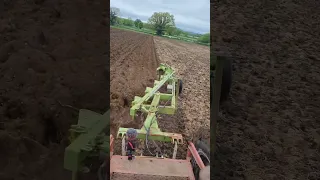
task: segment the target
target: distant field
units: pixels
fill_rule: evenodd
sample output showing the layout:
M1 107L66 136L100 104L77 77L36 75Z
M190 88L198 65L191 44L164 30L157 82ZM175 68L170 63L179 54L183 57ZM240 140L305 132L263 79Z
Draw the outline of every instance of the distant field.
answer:
M153 30L144 28L140 29L135 27L126 26L122 25L119 25L115 26L111 26L112 28L116 28L120 29L133 31L147 34L154 35L156 36L156 32ZM164 35L161 37L170 38L168 39L173 39L182 41L194 43L207 46L210 46L210 43L204 43L198 42L196 37L192 37L178 36L174 36Z

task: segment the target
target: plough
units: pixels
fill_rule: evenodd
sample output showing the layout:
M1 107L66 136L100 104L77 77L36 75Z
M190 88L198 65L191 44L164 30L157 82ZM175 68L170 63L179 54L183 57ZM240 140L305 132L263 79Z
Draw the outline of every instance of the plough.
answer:
M147 86L144 97L135 97L130 110L130 114L133 119L137 117L137 111L147 115L141 129L123 128L119 128L117 135L117 138L122 139L122 155L116 155L112 154L111 159L110 166L110 175L112 180L119 180L130 177L133 179L168 179L188 179L192 180L196 178L193 170L195 165L201 169L210 163L210 154L203 154L203 157L200 156L195 146L192 142L188 142L187 155L186 159L177 159L177 152L178 146L185 143L182 134L161 131L158 125L158 115L165 114L172 115L176 112L178 105L178 97L182 90L182 81L174 76L174 70L167 65L161 64L157 70L158 80L155 80L153 88ZM144 141L146 150L147 148L152 155L148 147L149 141L160 141L174 144L172 158L165 158L159 149L151 156L144 156L141 154L138 156L134 156L136 144L140 140ZM109 150L113 153L113 149ZM206 161L202 161L204 157ZM114 142L112 138L111 142Z
M194 142L185 142L182 135L174 132L163 132L159 127L158 117L162 114L174 115L178 108L178 97L182 90L182 81L174 76L174 69L162 63L157 70L158 79L154 81L154 86L146 88L144 97L140 97L136 96L131 104L130 115L133 120L143 114L145 118L143 125L140 129L126 128L119 127L116 138L121 140L121 155L117 155L114 150L115 142L116 139L111 135L109 137L109 125L110 115L109 111L103 114L98 114L88 110L80 110L78 124L71 126L70 133L70 145L65 149L64 167L72 172L72 179L76 180L79 172L88 172L90 169L86 165L87 160L93 157L98 161L100 159L102 164L98 170L98 174L99 180L104 180L108 179L115 180L129 179L144 180L151 179L155 180L159 179L190 180L198 180L200 170L210 165L210 148L201 139ZM174 147L173 149L172 158L164 157L158 147L154 154L150 152L149 145L149 141L172 143ZM218 106L219 104L223 64L217 63L216 69L215 88L214 99L218 99L214 104ZM187 144L187 156L183 159L177 159L177 153L178 145ZM149 150L151 155L147 156L144 154L137 155L136 148L140 141L144 142L145 148ZM218 114L218 110L212 112ZM218 115L211 114L216 118Z
M181 134L162 132L158 126L157 115L162 114L174 114L177 108L178 96L181 91L182 81L174 77L174 71L169 67L161 64L157 71L159 79L154 82L154 88L147 87L144 96L142 97L135 96L132 106L130 110L130 114L133 120L137 115L137 111L147 114L146 119L142 128L135 130L137 133L136 139L151 140L176 143L177 144L183 144L183 139ZM117 134L117 138L123 139L129 129L127 128L120 128ZM166 84L167 93L162 93L158 90ZM165 104L161 106L160 102L165 102ZM169 104L167 103L172 102Z

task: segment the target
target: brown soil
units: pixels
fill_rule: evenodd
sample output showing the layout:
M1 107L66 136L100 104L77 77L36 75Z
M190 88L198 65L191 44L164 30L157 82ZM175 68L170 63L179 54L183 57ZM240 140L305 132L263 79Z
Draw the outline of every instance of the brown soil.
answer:
M180 133L184 135L187 139L191 139L194 133L205 130L209 134L209 61L209 47L158 38L154 38L148 35L127 31L112 29L111 34L111 120L112 124L111 131L115 136L118 126L126 127L141 128L143 121L132 121L129 115L130 104L134 97L143 95L147 86L152 87L153 83L156 78L156 69L160 63L167 63L176 70L176 75L183 80L183 91L179 101L179 108L176 114L172 116L163 115L158 118L159 124L162 131ZM164 154L168 156L172 156L173 145L159 142L158 146L162 149ZM186 154L186 146L184 145L178 148L177 158L185 158ZM120 152L121 145L120 141L117 141L116 152ZM151 152L154 147L150 146Z
M135 96L143 96L146 87L152 87L154 80L156 77L156 68L158 67L158 63L154 48L153 37L143 34L115 29L111 29L110 36L110 75L111 83L110 81L111 121L111 132L114 136L119 126L126 127L141 128L142 124L133 122L129 114L129 110L132 102Z
M104 22L103 12L107 12L108 3L104 1L95 2L91 1L35 0L17 0L13 1L4 1L0 6L0 112L0 179L70 179L70 173L63 169L63 154L69 127L77 121L78 112L70 108L63 107L59 103L79 108L84 108L103 113L108 107L108 85L107 40L108 28Z
M135 95L142 97L147 86L152 88L154 80L156 77L156 68L159 66L154 47L153 37L143 34L111 28L110 37L110 80L111 78L110 87L110 118L111 122L110 131L116 138L116 134L119 127L140 129L143 125L143 121L141 118L137 118L133 121L129 113L130 107ZM116 139L115 144L115 154L121 154L121 140Z
M163 127L173 132L178 131L186 136L187 139L192 139L194 135L198 135L199 131L202 131L204 136L209 136L210 118L210 76L210 48L205 46L161 38L155 38L156 51L159 57L159 61L168 65L174 68L176 76L183 81L183 88L181 96L179 98L179 109L176 116L173 124L167 124Z
M276 1L268 2L252 0L242 2L237 1L219 2L215 1L211 6L212 18L211 25L212 29L214 50L220 53L234 55L234 80L230 101L221 107L225 118L218 121L217 151L213 179L275 179L279 180L286 179L318 179L320 175L320 123L319 119L320 111L320 55L318 50L320 43L319 21L320 15L318 9L320 1Z

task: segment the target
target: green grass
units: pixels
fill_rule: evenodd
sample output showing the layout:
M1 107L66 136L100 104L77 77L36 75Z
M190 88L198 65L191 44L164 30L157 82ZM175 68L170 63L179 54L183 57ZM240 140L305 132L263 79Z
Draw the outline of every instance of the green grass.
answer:
M119 29L132 31L142 33L151 35L156 36L156 32L154 30L143 28L141 29L134 27L119 25L115 25L117 26L110 26L110 27ZM210 43L202 43L197 41L197 38L188 37L182 36L176 36L162 35L164 36L159 36L165 38L172 39L176 40L190 43L194 43L206 46L210 46Z
M165 37L166 38L178 40L186 42L194 43L207 46L210 46L210 43L202 43L197 41L197 38L191 38L183 36L172 36L164 35L161 37Z
M110 27L124 30L128 30L138 32L147 34L156 35L155 31L151 31L153 30L143 28L141 29L133 27L125 26L112 26Z

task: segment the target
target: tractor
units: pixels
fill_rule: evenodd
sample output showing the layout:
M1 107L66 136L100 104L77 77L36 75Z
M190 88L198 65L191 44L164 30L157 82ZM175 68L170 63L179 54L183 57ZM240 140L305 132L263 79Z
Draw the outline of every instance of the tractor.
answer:
M134 121L138 117L144 117L143 126L139 129L119 127L116 137L109 135L110 111L100 114L84 109L80 110L78 124L71 126L70 133L70 145L65 149L64 164L64 168L72 172L72 180L77 180L80 172L87 172L91 169L86 165L87 161L93 157L101 159L101 164L97 171L98 180L121 180L126 179L147 180L151 179L155 180L159 179L190 180L198 180L201 170L210 165L210 148L214 151L215 129L211 134L211 146L204 140L200 138L193 141L186 141L181 134L173 132L163 132L159 127L159 115L173 115L178 110L179 96L182 92L182 80L175 77L175 71L169 66L165 64L161 64L157 69L158 78L154 82L154 86L146 88L144 97L135 97L131 104L130 115ZM214 128L218 117L219 103L225 101L230 90L231 84L231 62L222 59L218 56L211 67L210 84L212 85L210 101L211 105L211 122ZM151 154L149 146L152 146L151 141L154 145L157 142L170 143L174 146L171 157L165 157L158 147L155 152ZM187 146L186 151L186 157L182 159L177 158L177 147L184 144ZM137 154L136 149L137 145L141 142L151 155ZM114 149L116 138L121 142L121 154L116 154Z

